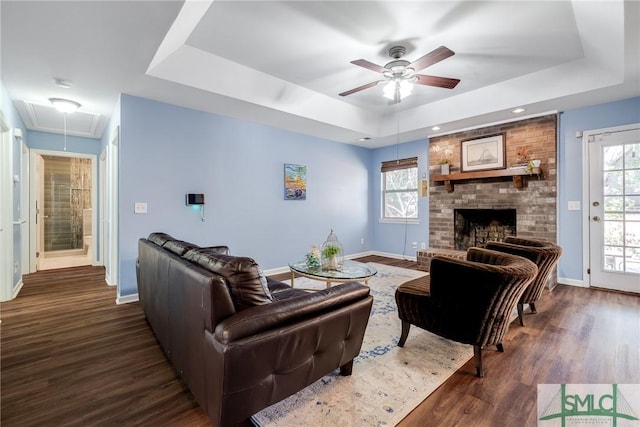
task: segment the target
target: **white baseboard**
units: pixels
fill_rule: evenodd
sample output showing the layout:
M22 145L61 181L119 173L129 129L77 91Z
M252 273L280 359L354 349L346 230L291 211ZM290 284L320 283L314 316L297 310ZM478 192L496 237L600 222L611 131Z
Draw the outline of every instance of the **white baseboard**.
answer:
M112 282L111 278L107 275L105 275L105 282L106 282L108 286L117 286L117 284Z
M370 253L370 255L375 255L387 257L397 259L412 261L417 261L417 257L415 256L410 256L406 255L389 253L383 252L377 252L375 251Z
M572 279L566 278L558 277L557 281L559 285L560 284L569 285L579 287L583 287L587 288L589 287L588 283L583 280Z
M116 299L116 304L118 305L122 304L131 303L139 301L139 296L136 292L136 294L134 294L123 296L118 296Z
M20 291L23 286L23 282L21 278L18 283L14 288L13 290L13 294L11 299L15 299L18 295Z

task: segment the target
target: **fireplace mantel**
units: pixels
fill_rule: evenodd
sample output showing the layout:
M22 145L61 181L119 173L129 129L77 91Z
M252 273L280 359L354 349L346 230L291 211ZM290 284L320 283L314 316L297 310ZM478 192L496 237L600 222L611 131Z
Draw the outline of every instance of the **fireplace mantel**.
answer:
M446 191L450 193L454 191L454 182L466 181L476 179L499 178L505 177L512 178L514 187L517 188L523 188L526 184L526 178L530 176L536 176L541 180L543 176L542 169L538 166L530 171L526 168L514 168L494 170L458 173L445 175L433 175L431 178L434 184L441 182L444 183Z

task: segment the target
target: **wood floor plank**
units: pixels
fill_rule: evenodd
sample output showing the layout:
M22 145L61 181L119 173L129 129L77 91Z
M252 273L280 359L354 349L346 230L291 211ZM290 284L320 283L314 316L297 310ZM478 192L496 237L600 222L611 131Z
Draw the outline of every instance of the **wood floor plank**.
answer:
M98 267L78 267L42 272L25 276L23 289L15 300L0 304L0 422L3 427L56 426L211 426L209 420L169 364L145 320L138 303L115 305L116 289L105 284L103 268ZM525 328L513 322L507 335L504 354L488 348L484 358L486 378L477 378L472 360L467 363L400 423L399 427L536 425L536 405L537 383L640 383L640 296L560 285L542 296L536 315L525 314ZM416 269L416 262L368 255L358 260ZM290 279L289 272L271 278Z

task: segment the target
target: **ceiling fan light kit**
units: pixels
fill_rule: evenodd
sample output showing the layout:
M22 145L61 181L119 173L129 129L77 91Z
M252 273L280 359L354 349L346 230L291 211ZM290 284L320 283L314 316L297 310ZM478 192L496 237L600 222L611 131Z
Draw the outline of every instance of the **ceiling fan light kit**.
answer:
M380 83L385 83L383 90L384 96L395 103L408 96L412 93L414 84L426 85L451 89L456 87L460 80L452 78L414 74L418 71L435 64L455 54L448 48L441 46L411 63L400 58L405 54L406 48L402 46L395 46L389 49L389 56L394 59L383 67L363 59L351 61L351 63L379 73L383 75L384 80L375 81L341 93L338 96L347 96L374 86Z
M386 83L383 88L383 93L384 97L392 101L398 102L403 99L409 96L412 92L414 87L413 82L406 80L396 79L398 80L392 80Z

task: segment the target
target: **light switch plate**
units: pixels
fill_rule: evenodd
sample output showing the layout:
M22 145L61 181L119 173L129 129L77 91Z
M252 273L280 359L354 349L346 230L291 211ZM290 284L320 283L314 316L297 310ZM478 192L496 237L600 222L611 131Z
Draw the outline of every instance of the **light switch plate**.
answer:
M137 214L146 214L147 212L147 203L145 202L136 202L134 205L134 213Z
M581 205L580 201L568 201L568 210L573 211L577 211L581 210Z

